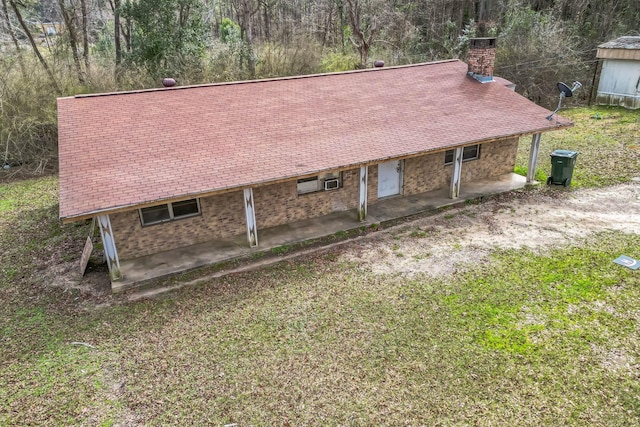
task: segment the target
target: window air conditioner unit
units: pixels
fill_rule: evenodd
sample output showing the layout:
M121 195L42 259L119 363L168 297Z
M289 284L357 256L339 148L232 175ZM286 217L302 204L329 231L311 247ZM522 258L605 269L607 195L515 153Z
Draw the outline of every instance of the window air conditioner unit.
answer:
M324 181L324 191L338 189L339 187L339 179L328 179Z

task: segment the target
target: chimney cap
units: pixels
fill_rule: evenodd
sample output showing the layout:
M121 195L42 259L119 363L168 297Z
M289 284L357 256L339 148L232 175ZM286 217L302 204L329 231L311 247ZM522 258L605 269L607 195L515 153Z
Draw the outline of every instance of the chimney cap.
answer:
M470 44L470 48L495 48L496 46L496 37L475 37L477 38L473 38L469 39Z

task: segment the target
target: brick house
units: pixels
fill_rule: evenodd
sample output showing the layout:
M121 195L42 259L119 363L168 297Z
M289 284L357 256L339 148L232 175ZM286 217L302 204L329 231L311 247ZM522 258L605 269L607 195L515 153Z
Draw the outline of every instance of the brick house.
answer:
M532 181L541 133L572 125L564 119L546 120L549 112L514 92L492 75L496 41L480 39L473 41L469 65L457 60L318 75L67 97L58 99L59 143L60 219L66 223L97 217L112 280L122 278L119 261L218 239L246 234L249 246L259 245L260 229L343 211L353 211L353 222L366 220L367 206L383 199L412 195L447 187L451 198L457 198L463 183L513 172L519 138L532 135L528 182Z

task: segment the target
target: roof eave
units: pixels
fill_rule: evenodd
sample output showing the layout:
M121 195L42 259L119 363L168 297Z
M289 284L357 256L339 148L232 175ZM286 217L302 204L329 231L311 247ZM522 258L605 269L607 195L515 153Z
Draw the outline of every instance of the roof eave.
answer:
M464 143L442 148L429 150L423 150L407 153L401 155L372 159L356 163L343 165L336 168L314 171L300 175L293 175L257 182L249 182L238 186L221 188L202 192L188 194L167 198L118 206L59 217L62 224L68 224L92 218L101 215L117 213L153 206L164 203L174 202L196 198L202 198L255 187L275 184L299 178L316 175L331 170L348 170L396 159L405 159L448 150L453 148L485 143L489 143L512 138L519 138L540 133L565 129L573 126L574 122L568 121L561 122L557 121L556 126L540 128L507 135L500 135L490 138L468 141Z

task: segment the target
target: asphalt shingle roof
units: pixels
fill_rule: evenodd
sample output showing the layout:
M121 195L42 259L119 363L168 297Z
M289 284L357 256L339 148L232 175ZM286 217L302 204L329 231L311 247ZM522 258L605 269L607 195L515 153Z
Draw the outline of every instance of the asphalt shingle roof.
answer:
M608 42L602 44L597 47L603 49L640 49L640 36L624 36Z
M548 111L497 83L482 84L467 76L467 64L456 60L442 62L301 77L60 98L58 102L60 203L60 217L66 221L88 217L93 214L173 199L199 196L236 188L243 188L333 169L344 169L392 158L408 156L517 135L536 133L568 126L570 122L562 118L547 120Z

